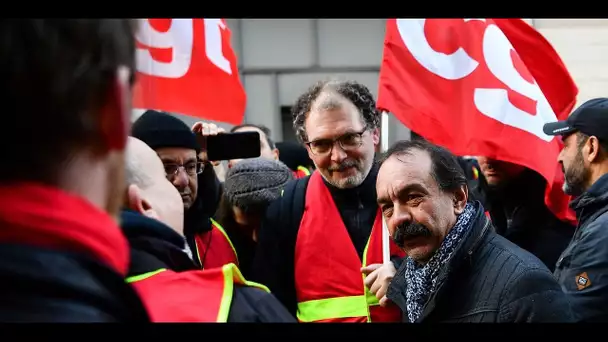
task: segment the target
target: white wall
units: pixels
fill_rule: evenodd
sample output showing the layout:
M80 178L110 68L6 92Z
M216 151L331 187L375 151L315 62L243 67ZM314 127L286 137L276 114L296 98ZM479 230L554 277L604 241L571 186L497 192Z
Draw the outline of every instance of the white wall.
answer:
M559 54L566 65L579 88L578 104L595 97L608 97L608 19L534 19L533 24L551 43Z

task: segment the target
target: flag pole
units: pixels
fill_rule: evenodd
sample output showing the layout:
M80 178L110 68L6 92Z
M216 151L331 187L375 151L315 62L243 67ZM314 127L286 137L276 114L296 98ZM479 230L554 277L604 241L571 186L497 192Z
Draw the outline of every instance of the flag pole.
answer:
M385 152L388 148L389 142L389 114L385 111L381 111L381 152ZM386 264L390 262L390 247L389 243L390 239L390 234L384 217L382 217L382 228L383 226L382 235L382 245L383 259L383 263Z

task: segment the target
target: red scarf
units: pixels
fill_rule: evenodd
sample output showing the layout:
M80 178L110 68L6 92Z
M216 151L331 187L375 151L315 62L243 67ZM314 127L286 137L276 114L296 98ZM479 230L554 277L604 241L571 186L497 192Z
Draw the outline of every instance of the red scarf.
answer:
M26 244L63 251L77 252L86 254L107 265L122 275L126 275L129 261L129 249L127 241L115 221L107 213L102 211L84 199L61 190L49 186L33 183L20 183L18 184L0 185L0 243L7 243Z

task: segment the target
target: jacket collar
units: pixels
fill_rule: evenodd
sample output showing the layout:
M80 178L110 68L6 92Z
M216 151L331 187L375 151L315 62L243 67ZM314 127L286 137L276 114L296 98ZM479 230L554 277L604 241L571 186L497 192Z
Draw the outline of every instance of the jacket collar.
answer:
M576 211L580 225L584 224L586 220L590 218L597 210L592 208L598 208L608 205L608 174L605 174L598 179L587 191L570 203L571 208ZM583 210L583 209L591 208L588 210Z
M123 210L121 213L121 225L124 233L128 240L130 245L131 261L129 268L129 275L137 275L156 270L160 268L167 268L177 272L192 269L197 269L194 262L184 251L185 245L185 239L171 228L160 222L130 210Z

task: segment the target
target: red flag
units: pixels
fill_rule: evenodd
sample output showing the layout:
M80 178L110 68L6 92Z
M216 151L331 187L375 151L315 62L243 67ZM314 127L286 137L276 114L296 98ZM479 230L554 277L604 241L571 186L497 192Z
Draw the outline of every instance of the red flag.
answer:
M532 27L520 19L390 19L387 23L378 99L378 107L392 113L409 128L432 142L447 148L457 155L480 155L521 165L536 171L548 181L545 203L560 219L575 223L575 214L566 206L571 198L562 192L563 175L556 158L562 146L558 138L545 135L542 129L544 123L565 119L575 104L578 90L561 59L549 43Z
M238 124L242 122L245 110L246 96L238 74L236 57L230 45L230 31L223 19L143 19L137 35L137 60L138 74L133 99L135 108L153 109L183 114L209 120Z

